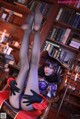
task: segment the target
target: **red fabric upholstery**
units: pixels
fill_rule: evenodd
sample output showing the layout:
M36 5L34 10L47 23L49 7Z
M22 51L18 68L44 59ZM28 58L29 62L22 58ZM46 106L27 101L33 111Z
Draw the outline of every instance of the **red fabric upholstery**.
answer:
M9 78L8 78L7 83L10 87L10 81L15 80L15 78L11 78L13 77Z
M38 104L38 103L33 104L33 107L36 109L33 111L27 111L21 110L16 114L14 119L36 119L40 114L41 116L41 114L47 106L46 99L45 97L41 95L43 98L44 99L42 103ZM3 91L5 92L0 91L0 106L2 106L3 102L7 99L9 98L9 92L11 91Z
M8 99L9 95L9 91L3 91L5 92L1 91L0 92L0 108L1 108L4 101Z

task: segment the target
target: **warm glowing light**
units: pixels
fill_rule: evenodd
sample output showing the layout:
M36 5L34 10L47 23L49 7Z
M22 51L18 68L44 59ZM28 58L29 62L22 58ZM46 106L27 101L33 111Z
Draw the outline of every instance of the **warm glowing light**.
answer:
M7 29L5 29L2 34L1 37L0 43L1 42L3 42L5 40L6 30Z
M5 45L8 46L10 44L8 43Z
M75 76L74 81L76 81L78 77L78 73L76 73Z

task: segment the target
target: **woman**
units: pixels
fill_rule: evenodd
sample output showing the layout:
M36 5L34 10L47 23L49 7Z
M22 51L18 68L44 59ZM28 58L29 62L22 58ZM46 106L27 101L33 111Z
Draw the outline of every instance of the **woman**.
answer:
M21 46L20 53L20 62L21 64L20 71L15 81L13 78L9 78L8 81L9 86L10 84L10 90L9 101L10 103L14 108L22 110L23 111L19 111L19 112L17 115L18 118L23 119L25 118L32 119L33 116L33 118L34 119L34 117L40 115L42 112L47 106L47 102L45 97L44 96L48 97L55 96L55 91L57 90L57 86L59 81L58 82L59 77L57 75L57 69L59 65L60 65L58 61L52 58L48 55L48 59L44 65L39 68L39 74L38 73L39 60L40 52L40 28L42 20L42 15L38 10L38 12L34 14L34 13L29 14L26 20L26 21L22 27L22 28L24 31L24 33ZM31 59L29 64L29 61L28 56L29 42L32 31L34 34L34 40L32 50ZM30 118L25 116L29 115L27 114L31 115L32 113L32 117ZM25 88L24 87L25 82L27 82ZM21 115L23 115L24 113L25 117ZM39 79L38 76L38 74L39 75ZM35 113L33 112L34 110L35 112ZM20 118L19 116L20 115Z
M29 14L26 20L26 22L22 27L24 31L24 34L20 51L20 56L21 66L20 71L16 79L16 81L11 81L10 83L11 87L14 87L11 90L11 95L9 97L9 101L12 106L17 109L21 108L22 109L28 111L33 110L33 105L35 102L40 103L42 102L43 98L40 94L41 94L49 98L55 95L59 81L60 78L58 74L57 76L57 71L60 64L56 59L51 58L48 54L48 52L46 53L47 55L47 59L48 59L44 65L42 66L43 68L40 67L39 71L39 75L38 72L39 57L40 53L40 34L39 32L42 19L42 14L40 12ZM29 41L30 37L32 30L34 34L34 41L32 50L31 61L29 65L28 57ZM25 90L24 87L24 83L27 82L26 85ZM39 76L39 81L38 78L38 74ZM32 28L33 26L33 30Z
M24 35L22 41L20 52L20 60L21 66L20 71L16 79L17 80L10 81L10 80L9 78L8 83L10 82L11 91L10 92L9 101L12 106L17 109L21 108L22 109L28 111L33 110L33 106L32 104L36 102L40 103L43 99L43 96L37 94L40 94L38 82L38 66L39 62L40 48L40 27L42 19L42 14L40 12L36 12L34 13L29 14L26 20L26 21L22 27L22 28L24 31ZM34 40L33 44L31 57L30 64L29 63L28 55L29 43L30 38L32 31L34 35ZM24 84L26 81L27 79L27 83L25 89L24 88Z
M57 88L60 83L61 79L60 73L62 72L60 72L62 69L63 65L56 59L52 57L48 54L48 51L44 51L43 53L42 51L41 58L41 62L40 63L42 64L39 69L38 73L39 77L39 87L41 94L42 94L48 98L54 97L56 94ZM59 70L60 68L61 70Z

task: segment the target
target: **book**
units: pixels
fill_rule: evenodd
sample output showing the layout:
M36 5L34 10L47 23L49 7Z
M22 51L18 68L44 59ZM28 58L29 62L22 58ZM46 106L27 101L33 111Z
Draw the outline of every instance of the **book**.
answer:
M48 16L49 16L50 11L53 5L52 4L48 4L46 3L45 7L42 13L43 15L47 17Z
M62 49L60 57L60 62L62 62L63 63L67 55L67 51L63 51Z
M70 44L74 44L78 46L80 46L80 43L77 42L72 40L70 43Z
M42 51L45 51L47 49L49 42L47 42L43 44Z
M56 20L57 22L59 20L61 15L63 11L63 7L62 9L61 7L57 15Z
M72 25L72 26L76 28L76 26L80 20L80 13L76 12L74 21Z
M70 18L74 12L74 10L70 9L69 8L67 16L65 20L65 23L68 24Z
M46 48L46 49L48 52L51 46L51 44L49 42Z
M68 45L77 49L79 49L80 46L73 44L75 43L71 43Z
M51 30L50 30L48 35L47 37L49 40L51 36L53 31Z
M73 11L67 23L67 24L72 26L73 23L76 16L76 12L74 11Z
M45 9L46 4L47 3L43 2L40 8L41 13L43 14L43 12Z
M62 27L57 27L56 31L53 37L55 39L53 40L58 40L60 34L61 28Z
M66 31L66 29L63 29L60 39L61 44L63 39L63 38Z
M64 16L65 12L64 7L63 9L58 20L58 21L62 21L62 20Z
M79 42L80 44L80 40L75 38L72 38L71 41L73 41L78 44Z
M53 57L56 58L58 54L58 49L54 48L54 52Z
M61 42L63 42L61 40L62 34L63 36L64 29L62 28L60 28L58 32L58 34L56 38L56 41Z
M61 21L62 22L66 23L67 19L68 21L69 15L69 11L70 10L66 9L65 10L63 17Z
M30 7L30 10L33 11L34 11L38 3L37 1L33 1Z
M77 28L78 28L78 27L80 23L80 15L79 13L77 21L75 23L74 27Z
M62 42L64 44L66 44L66 40L67 41L69 36L71 32L71 29L67 28L63 37Z
M57 28L53 28L50 38L50 39L55 38L57 32Z

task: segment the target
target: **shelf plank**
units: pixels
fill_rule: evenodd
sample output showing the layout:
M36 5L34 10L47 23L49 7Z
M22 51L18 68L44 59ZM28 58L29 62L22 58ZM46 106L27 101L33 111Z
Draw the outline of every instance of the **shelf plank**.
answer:
M62 22L54 20L54 23L56 23L64 27L72 29L73 31L77 31L80 32L80 29L74 28L74 27Z
M63 47L75 52L78 53L80 51L78 49L71 47L67 45L65 45L59 42L54 40L55 39L48 39L48 41L55 43Z
M7 2L3 1L0 3L0 7L2 7L15 11L24 15L26 15L30 13L31 12L27 6L24 6L20 4L11 4Z

